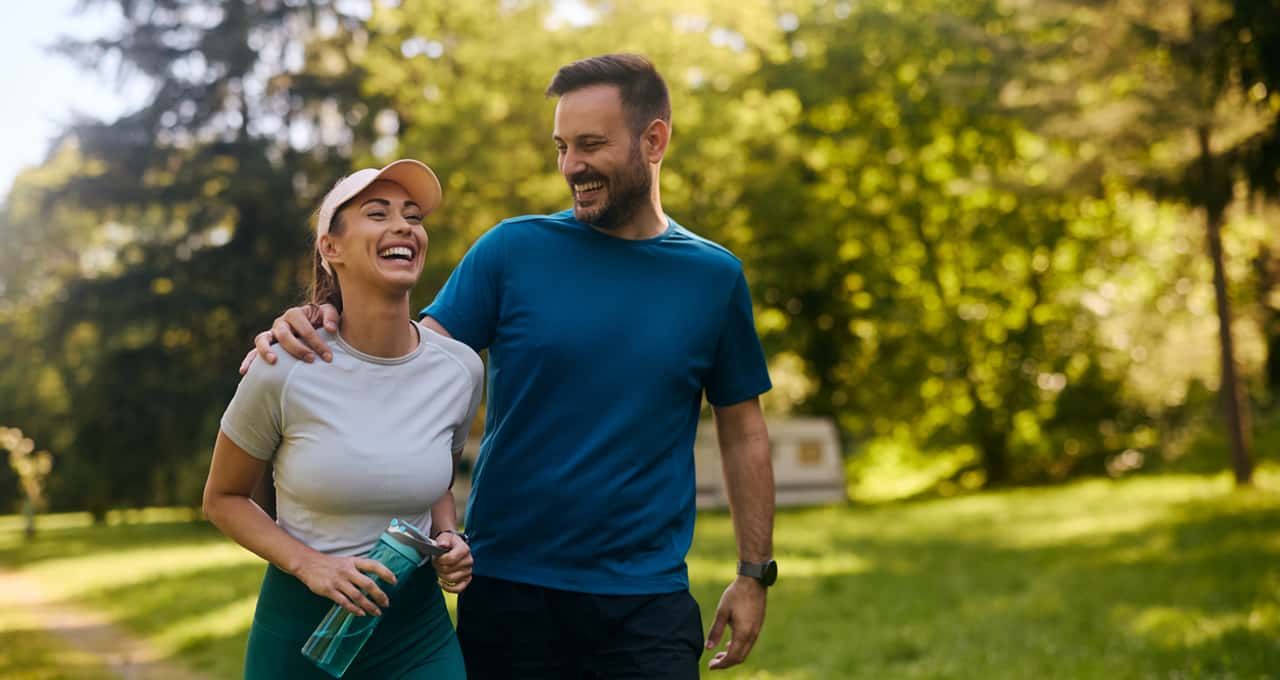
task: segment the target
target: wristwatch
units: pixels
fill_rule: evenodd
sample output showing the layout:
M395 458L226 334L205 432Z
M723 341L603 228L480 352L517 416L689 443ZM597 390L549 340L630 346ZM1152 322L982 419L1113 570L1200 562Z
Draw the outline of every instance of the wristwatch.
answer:
M450 529L445 529L435 533L431 538L433 539L437 538L440 534L447 533L453 534L459 538L465 543L469 545L470 543L470 537L465 533Z
M771 586L776 582L778 573L777 563L774 560L770 559L762 563L756 563L739 560L737 574L750 577L759 581L761 585L767 588Z

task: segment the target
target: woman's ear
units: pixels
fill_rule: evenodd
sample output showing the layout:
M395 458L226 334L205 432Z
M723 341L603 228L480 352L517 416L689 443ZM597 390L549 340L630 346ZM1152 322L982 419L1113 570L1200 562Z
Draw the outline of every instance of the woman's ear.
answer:
M322 258L331 264L342 262L342 252L339 244L330 234L326 233L319 237L318 250Z

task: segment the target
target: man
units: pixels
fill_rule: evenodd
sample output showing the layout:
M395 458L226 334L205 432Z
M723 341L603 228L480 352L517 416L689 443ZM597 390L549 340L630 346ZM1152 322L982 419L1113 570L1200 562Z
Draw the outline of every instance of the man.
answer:
M695 513L693 442L704 391L714 410L738 548L739 576L723 593L704 647L714 650L728 625L732 641L708 663L712 669L728 668L745 660L763 624L767 588L777 576L771 546L774 497L768 435L757 397L771 387L740 262L728 251L685 230L662 212L658 178L671 133L671 110L666 85L651 63L637 55L605 55L569 64L558 71L546 93L557 98L554 137L561 172L574 195L572 211L506 220L477 240L423 316L427 327L489 352L489 392L485 431L466 519L475 562L473 582L458 600L458 632L470 678L696 678L703 641L699 608L689 593L685 557L691 543ZM257 339L258 353L271 362L270 340L307 361L329 353L311 326L322 319L295 307ZM335 329L336 311L325 307L323 323Z

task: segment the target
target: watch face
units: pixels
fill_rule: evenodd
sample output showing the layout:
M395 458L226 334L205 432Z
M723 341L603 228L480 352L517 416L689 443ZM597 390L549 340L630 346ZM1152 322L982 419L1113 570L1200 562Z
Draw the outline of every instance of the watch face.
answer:
M769 560L764 566L763 574L760 581L766 586L771 586L776 582L778 573L777 563L773 560Z

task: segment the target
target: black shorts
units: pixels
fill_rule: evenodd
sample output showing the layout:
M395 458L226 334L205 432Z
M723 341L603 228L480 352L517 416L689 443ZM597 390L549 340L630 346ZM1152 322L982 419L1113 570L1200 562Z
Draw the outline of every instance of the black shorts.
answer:
M654 595L596 595L572 592L477 576L458 599L458 634L469 680L581 680L592 679L697 680L704 641L699 606L688 591Z

